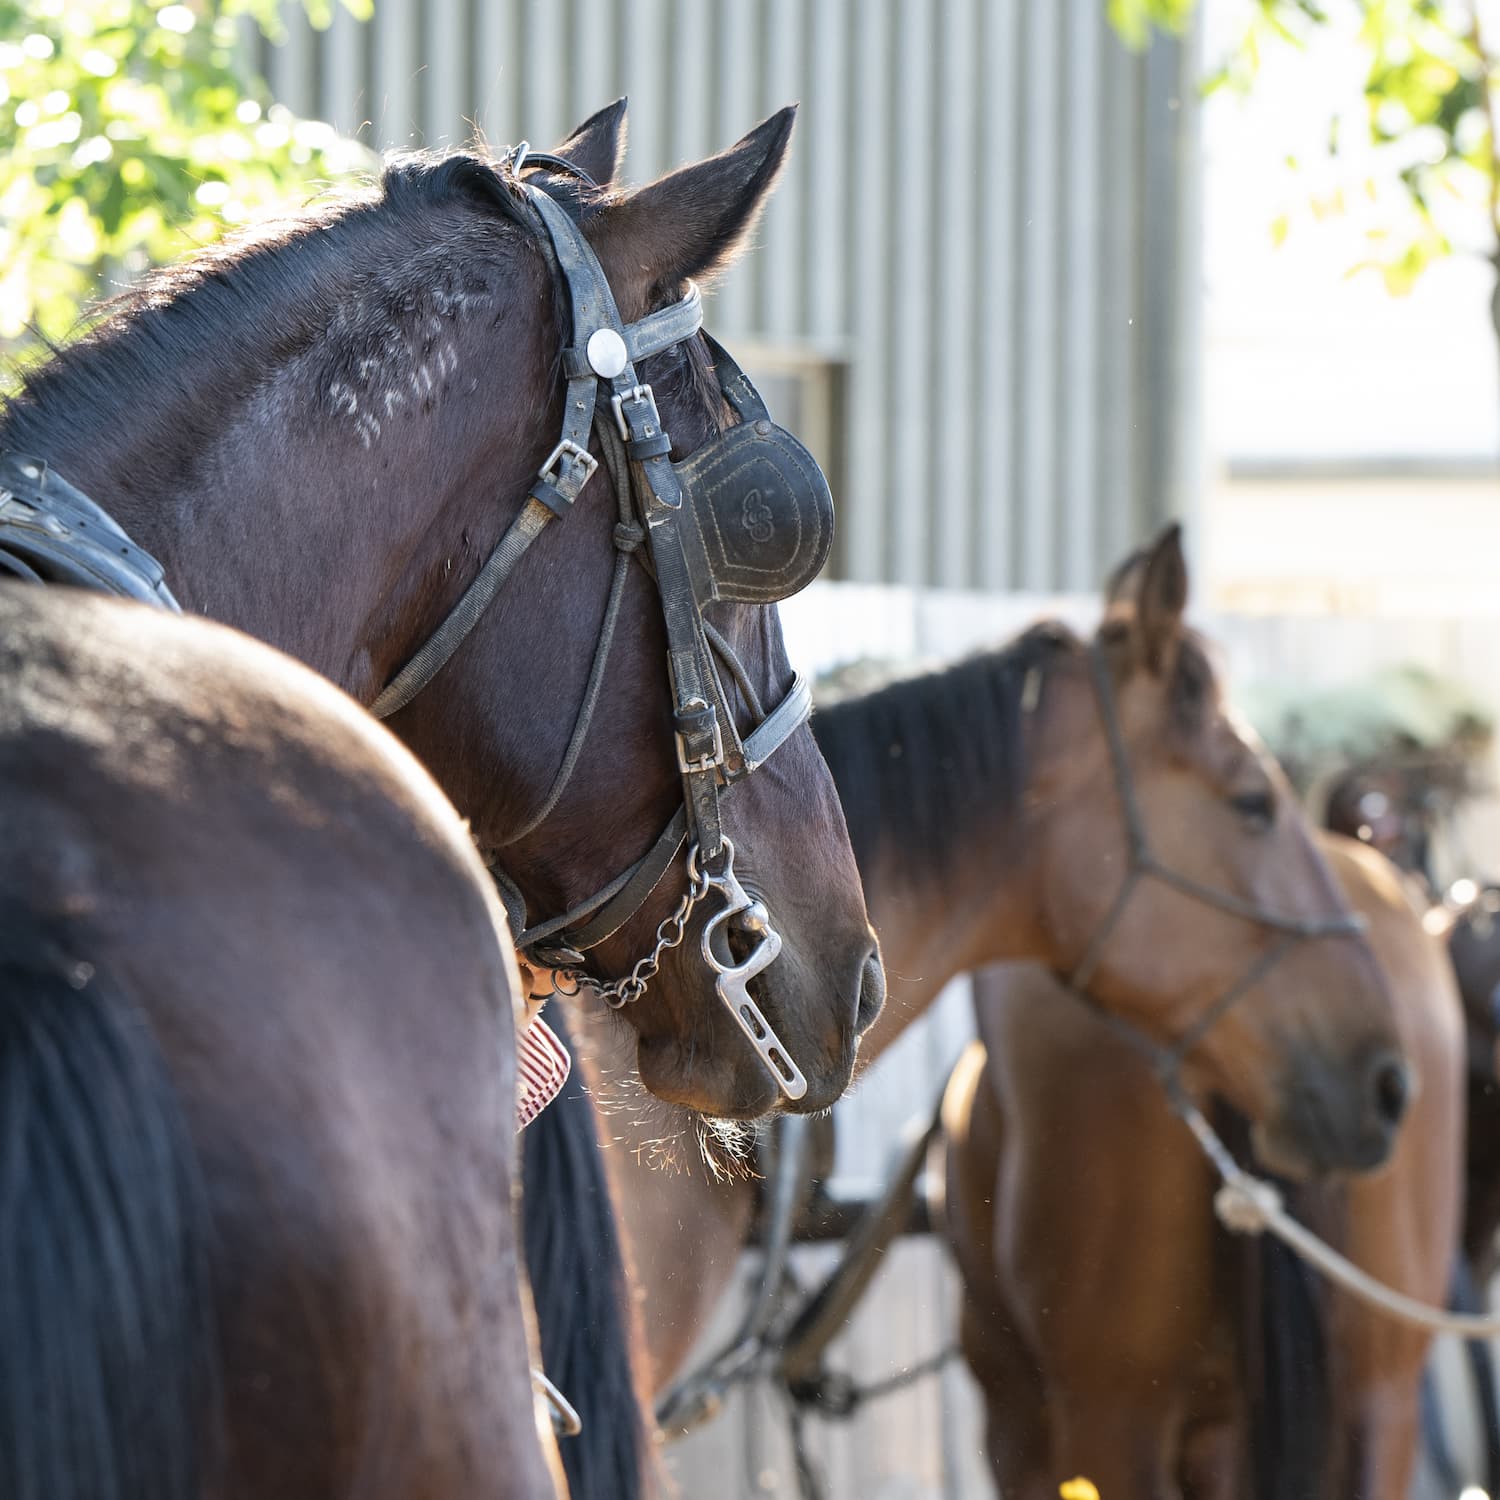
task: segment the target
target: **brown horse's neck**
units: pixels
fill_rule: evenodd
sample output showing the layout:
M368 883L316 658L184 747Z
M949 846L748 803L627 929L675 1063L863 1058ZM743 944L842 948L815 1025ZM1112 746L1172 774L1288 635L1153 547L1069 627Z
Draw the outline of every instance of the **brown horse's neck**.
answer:
M905 681L821 711L813 723L841 796L888 975L887 1001L881 1016L861 1041L861 1059L874 1058L929 1005L948 980L978 965L1003 959L1045 956L1035 899L1034 840L1029 833L1026 795L1041 722L1050 709L1045 676L1078 650L1076 640L1054 626L1038 626L1000 650L970 658L942 672Z
M1019 854L999 866L983 849L977 858L965 858L959 851L944 878L921 883L899 868L900 851L891 850L863 877L872 922L880 936L887 977L887 999L881 1015L860 1042L860 1058L867 1065L928 1009L945 986L955 977L990 963L1046 956L1032 890L1029 861Z

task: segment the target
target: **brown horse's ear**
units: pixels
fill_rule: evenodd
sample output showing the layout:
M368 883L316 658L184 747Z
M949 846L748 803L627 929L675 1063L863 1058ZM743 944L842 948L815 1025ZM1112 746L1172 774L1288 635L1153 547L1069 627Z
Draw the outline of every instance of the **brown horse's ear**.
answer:
M1174 645L1181 635L1188 594L1188 577L1180 524L1174 522L1165 529L1145 558L1137 598L1137 623L1146 664L1152 672L1159 673L1167 666Z
M588 118L550 153L571 162L586 172L602 187L610 185L623 164L627 135L627 98L622 96Z
M723 153L677 170L602 209L590 225L590 239L608 278L623 316L633 321L663 295L690 279L704 280L723 269L743 246L785 158L797 107L791 105L775 114Z
M1141 582L1150 553L1147 548L1138 548L1127 556L1109 575L1104 586L1104 602L1107 610L1113 610L1117 607L1134 610L1139 598Z

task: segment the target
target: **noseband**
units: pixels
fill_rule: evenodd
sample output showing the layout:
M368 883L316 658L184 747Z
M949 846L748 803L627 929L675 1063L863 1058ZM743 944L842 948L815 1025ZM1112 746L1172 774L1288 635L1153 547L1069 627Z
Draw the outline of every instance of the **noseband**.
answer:
M723 831L720 795L759 767L809 716L812 694L799 674L782 701L766 713L742 663L701 610L712 598L770 603L794 593L819 572L832 540L832 507L825 480L805 448L772 422L756 390L727 353L705 334L723 395L740 422L677 466L649 384L640 381L634 364L696 337L703 321L700 295L692 286L682 300L628 325L623 323L603 269L577 223L545 186L518 175L527 164L592 182L560 158L532 154L523 142L506 161L569 308L572 341L561 357L566 386L561 433L529 490L526 502L475 579L434 634L378 696L371 711L383 719L407 705L428 684L467 636L525 551L553 519L564 518L600 465L589 446L597 438L616 495L615 567L590 673L566 751L545 799L507 845L535 831L556 806L580 756L602 685L631 557L645 542L666 625L673 734L684 802L645 855L592 896L555 917L528 925L524 897L500 867L491 865L523 956L620 1008L642 997L666 952L682 943L694 908L714 892L724 903L704 927L700 946L721 1000L786 1098L803 1097L807 1081L746 988L780 953L781 941L765 905L748 894L734 873L734 845ZM622 977L605 981L587 971L585 957L639 911L686 848L687 890L657 930L651 949ZM726 665L758 724L742 739L718 668ZM727 941L731 929L752 945L747 958L736 964Z
M1181 1065L1225 1016L1248 993L1292 950L1308 940L1361 935L1368 927L1363 915L1349 911L1329 917L1303 918L1276 911L1186 876L1160 861L1152 852L1131 771L1108 664L1097 640L1087 647L1092 683L1109 750L1114 781L1127 836L1127 871L1113 902L1064 985L1150 1060L1175 1107L1187 1100L1181 1080ZM1120 923L1133 893L1147 879L1157 880L1207 907L1243 919L1275 935L1262 953L1177 1038L1163 1046L1134 1025L1102 1007L1087 988L1100 966L1106 945Z

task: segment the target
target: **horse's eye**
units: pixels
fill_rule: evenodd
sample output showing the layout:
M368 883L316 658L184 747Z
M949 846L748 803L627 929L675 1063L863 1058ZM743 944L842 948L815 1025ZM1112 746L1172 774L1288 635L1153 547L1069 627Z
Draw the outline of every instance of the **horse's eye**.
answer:
M1275 804L1271 793L1265 789L1236 794L1230 798L1230 805L1237 815L1256 831L1263 832L1270 829L1275 819Z

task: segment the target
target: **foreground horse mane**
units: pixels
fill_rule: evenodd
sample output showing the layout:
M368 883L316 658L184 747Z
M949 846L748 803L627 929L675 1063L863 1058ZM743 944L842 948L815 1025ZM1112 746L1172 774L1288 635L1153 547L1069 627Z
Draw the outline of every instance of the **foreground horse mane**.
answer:
M488 154L458 150L392 153L377 182L338 190L292 214L247 227L173 265L158 268L100 307L101 321L27 373L17 393L0 404L0 445L58 461L107 446L121 455L113 467L141 494L182 489L186 470L209 455L243 405L262 399L261 425L281 426L271 402L289 395L299 410L311 404L335 420L371 368L405 395L440 354L445 324L486 309L497 324L518 256L542 263L544 254L514 177ZM694 339L669 371L654 378L657 392L668 399L685 383L720 426L726 413L707 349ZM609 191L567 179L556 193L560 202L584 217L612 201ZM524 421L539 425L557 388L563 349L552 339L549 370ZM552 293L542 309L555 329L568 327L561 279L548 273ZM498 226L521 227L498 255Z
M484 285L467 266L492 242L495 223L524 223L520 195L498 163L470 152L406 152L389 158L378 182L337 192L288 216L246 228L178 263L151 271L138 284L103 304L101 322L27 375L19 393L6 403L3 421L6 444L48 454L97 440L102 425L150 425L150 411L197 405L211 422L305 350L316 351L322 368L359 354L382 329L411 324L430 313L450 314L470 299L491 300L500 288Z
M1058 622L1042 622L1001 648L983 651L947 669L900 680L868 694L821 708L812 720L816 737L833 773L859 864L869 869L880 845L901 847L903 854L929 871L950 863L953 834L976 820L990 822L1013 809L1027 781L1024 696L1034 671L1044 674L1057 656L1077 650L1078 638Z

